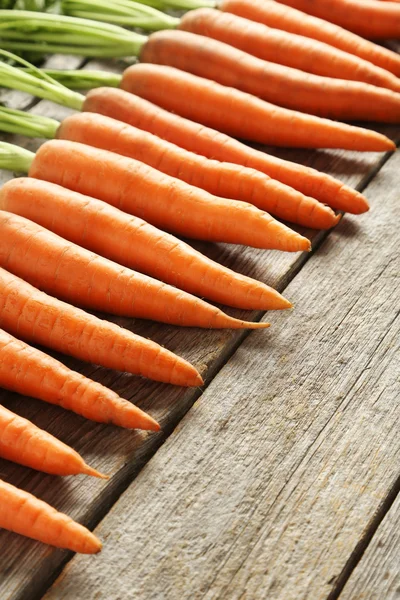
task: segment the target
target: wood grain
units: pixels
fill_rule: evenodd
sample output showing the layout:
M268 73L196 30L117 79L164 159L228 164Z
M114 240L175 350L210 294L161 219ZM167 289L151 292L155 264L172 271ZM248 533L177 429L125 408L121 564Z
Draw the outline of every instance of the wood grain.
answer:
M400 518L400 494L382 522L360 562L352 574L339 598L343 600L398 600L400 596L400 573L399 562L400 552L400 532L399 528Z
M289 324L284 314L276 317L279 332L267 342L252 335L243 343L174 432L146 466L96 530L106 546L96 559L76 555L44 598L48 600L129 598L173 600L222 599L324 600L335 587L335 581L397 479L400 449L397 423L399 388L399 249L397 236L400 194L397 186L400 158L398 154L387 163L367 191L374 210L359 219L356 236L353 227L355 219L344 220L286 289L297 305Z
M200 394L202 390L183 390L150 382L124 374L107 371L92 365L84 365L66 357L60 357L66 364L107 385L124 397L133 401L149 412L162 423L162 434L149 435L138 432L125 432L113 427L95 425L62 410L4 392L0 392L0 402L54 434L79 451L91 465L111 475L110 481L105 483L87 478L73 478L57 479L0 461L0 477L31 492L89 526L96 524L175 427ZM26 600L39 597L60 567L69 557L68 553L51 549L3 531L0 535L0 599L5 600ZM137 333L150 337L193 362L210 380L247 336L245 332L230 332L187 330L132 320L114 319L120 324ZM267 252L220 244L195 244L207 255L234 269L264 281L282 291L307 261L309 256ZM328 172L339 174L342 180L351 185L360 187L375 174L387 157L373 153L363 154L339 152L297 152L292 155L305 164L315 164ZM266 346L272 353L282 335L289 336L292 330L294 315L305 310L308 299L298 300L295 313L269 314L268 319L274 324L270 331L250 334L259 351L265 353ZM23 94L4 93L0 99L15 108L28 108L36 113L61 119L69 112L48 102L34 103ZM333 236L331 244L334 251L337 244L346 244L348 239L363 241L365 224L373 217L367 214L362 220L345 217L344 224ZM15 141L35 151L40 142L7 136L7 140ZM55 57L58 67L74 67L76 59ZM262 315L231 310L230 314L258 320ZM328 234L310 233L316 248ZM393 127L385 131L395 139L400 139L399 129ZM237 373L228 384L228 390L243 376ZM2 173L0 183L11 176ZM325 246L322 255L330 248ZM175 493L172 485L170 493Z

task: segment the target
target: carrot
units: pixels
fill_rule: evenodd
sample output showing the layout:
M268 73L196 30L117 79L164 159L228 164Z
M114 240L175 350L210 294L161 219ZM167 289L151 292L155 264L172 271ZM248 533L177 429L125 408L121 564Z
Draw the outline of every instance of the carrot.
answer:
M4 184L0 191L0 208L28 218L73 242L121 264L148 274L197 295L206 297L214 301L244 309L272 310L290 308L291 304L276 291L262 283L235 272L213 261L180 240L150 225L137 217L131 216L101 201L71 191L54 184L32 178L16 178Z
M160 97L169 92L169 98L174 94L184 106L178 109L185 112L188 108L188 100L195 109L195 120L208 119L219 124L220 128L239 137L270 144L309 147L337 147L356 150L394 150L394 144L384 136L377 133L329 121L317 119L297 112L280 109L274 105L264 103L250 95L194 76L190 77L168 67L149 70L150 65L137 65L135 76L131 76L132 68L126 71L122 80L122 87L134 85L145 89L150 74L156 77L155 86L162 82ZM7 47L23 50L32 49L37 51L45 47L47 52L57 50L81 54L86 47L91 56L115 56L124 55L127 43L131 48L131 54L144 55L143 49L150 43L147 37L129 32L121 27L87 20L22 11L0 11L3 20L1 42ZM85 99L80 94L67 90L41 73L37 68L30 66L36 77L40 78L41 96L52 100L61 97L66 106L80 110ZM2 85L27 91L37 90L38 86L34 76L26 72L20 73L15 83L15 69L9 65L3 64L0 72L6 75L2 79ZM389 91L376 88L376 94L388 94L388 105L396 104L397 96ZM68 35L72 36L70 41L76 41L78 31L82 44L76 45L68 43ZM26 39L27 22L29 29L29 40L26 44L20 39ZM168 91L163 82L173 77L173 82L168 81ZM186 33L176 31L180 40ZM35 31L40 31L40 40L36 38ZM231 52L236 49L222 44ZM172 61L171 46L167 49ZM58 45L59 38L64 41Z
M72 411L94 421L105 423L111 423L127 428L135 428L157 431L161 428L151 417L130 402L124 400L112 391L101 385L68 368L60 362L37 349L30 346L0 329L0 352L1 356L0 371L0 387L56 405Z
M74 521L69 517L57 511L46 503L28 493L0 480L0 528L6 529L44 543L54 546L71 550L75 552L91 554L99 552L102 546L100 541L87 529Z
M218 198L158 171L140 162L103 150L64 140L50 140L40 147L29 170L29 176L59 184L70 189L102 200L124 211L144 219L157 227L197 239L250 245L254 247L284 249L294 251L310 247L308 240L276 221L269 215L251 205L236 201Z
M271 28L259 23L231 14L207 8L188 11L182 18L179 27L185 31L212 38L230 45L258 58L276 63L318 75L346 80L359 81L386 88L396 91L400 91L400 80L391 73L365 60L335 48L325 43L295 34Z
M245 201L249 200L260 209L268 210L279 217L306 226L318 228L328 228L337 223L338 218L329 208L322 206L314 198L308 198L288 187L256 171L235 165L206 159L139 129L103 115L91 113L73 114L60 125L58 121L16 110L0 107L0 129L13 133L28 135L34 137L38 135L51 139L56 138L88 144L98 148L111 150L118 154L138 160L167 174L221 197ZM309 242L303 237L304 250L309 248ZM291 231L290 239L294 238Z
M249 323L230 317L218 309L191 295L139 273L132 271L66 240L23 217L0 211L0 266L42 290L65 301L87 308L121 316L145 318L177 325L212 328L249 328L254 329L269 327L264 323Z
M366 82L398 91L400 82L390 73L370 63L343 52L338 51L326 44L266 27L235 15L215 10L215 3L204 0L185 1L185 9L189 11L180 19L175 18L145 5L144 0L139 4L131 0L115 0L111 4L105 0L63 0L62 7L64 14L74 17L80 17L130 27L139 27L148 31L178 28L219 40L265 60L296 68L319 75ZM168 8L184 8L172 0L165 2L157 2L153 4L164 10Z
M387 2L384 4L377 0L370 0L367 2L356 0L325 0L321 3L314 0L280 0L280 2L314 16L331 22L363 37L375 39L400 38L400 7L394 2Z
M101 478L107 478L100 473L86 464L78 453L48 433L42 430L26 419L17 415L0 405L0 457L49 474L61 476L85 474Z
M87 95L83 110L116 117L121 121L154 134L192 152L221 161L225 161L255 169L335 208L348 212L361 213L368 210L368 203L366 198L358 192L332 177L314 169L280 159L249 147L228 136L175 114L171 113L136 95L117 89L101 87L91 90Z
M274 117L280 116L279 106L331 119L348 120L360 120L396 123L400 122L400 96L393 91L360 82L329 78L311 74L306 75L302 71L265 61L259 59L221 42L184 31L170 31L166 30L152 34L142 49L140 56L141 62L170 66L242 91L267 101L275 105L272 109ZM225 91L226 96L233 94L229 91ZM278 137L277 142L282 143Z
M270 27L282 30L320 41L366 60L391 72L400 77L400 56L394 52L369 41L325 20L317 18L273 0L264 0L258 3L251 0L220 0L218 6L221 10L261 23Z
M92 362L109 368L141 375L160 381L186 386L202 385L202 379L196 369L184 360L153 342L140 337L111 323L104 321L77 308L49 296L0 267L0 327L18 338L45 346L88 362Z
M203 189L216 196L248 202L265 211L279 218L305 226L320 229L329 228L336 224L339 218L328 208L322 205L313 198L307 197L283 184L255 170L230 163L225 163L211 160L183 149L152 134L100 114L85 112L69 116L62 123L57 132L58 138L87 144L98 148L105 149L140 161L164 173L182 180L189 184ZM303 249L307 249L308 245L305 239Z
M170 111L208 126L216 128L229 135L266 144L281 146L317 148L338 148L368 151L383 151L392 150L396 147L390 140L378 133L296 112L275 106L241 91L207 80L172 67L149 64L137 64L125 70L121 84L122 89L136 94L161 106Z

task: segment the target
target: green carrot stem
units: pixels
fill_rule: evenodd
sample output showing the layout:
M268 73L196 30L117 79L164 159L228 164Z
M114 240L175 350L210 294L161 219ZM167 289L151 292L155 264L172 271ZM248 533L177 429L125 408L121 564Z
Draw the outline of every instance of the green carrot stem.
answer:
M90 19L131 27L137 27L150 31L176 28L179 24L180 20L165 14L149 6L130 0L113 0L113 3L106 0L62 0L61 6L64 14L75 17Z
M12 109L3 107L0 106L0 130L4 132L32 137L40 137L50 139L54 139L60 122L50 118L32 114L27 112Z
M147 37L115 25L68 16L15 10L0 10L0 46L8 50L54 53L64 53L95 57L114 57L137 56L147 41Z
M35 156L34 153L15 145L4 142L0 142L0 169L23 173L28 173L31 165Z
M1 86L22 91L44 99L47 99L61 105L81 111L85 98L80 94L70 90L38 69L32 64L9 52L0 49L0 56L13 59L17 63L29 68L29 71L20 69L0 60L0 82Z
M42 69L42 72L46 74L66 87L75 90L89 90L96 87L101 87L105 86L110 87L118 87L121 81L122 75L109 72L92 70L62 70ZM29 73L29 68L21 68L21 70L27 70Z
M161 10L173 9L176 10L190 10L198 8L218 8L218 0L137 0L141 3L155 8ZM256 2L261 0L253 0Z

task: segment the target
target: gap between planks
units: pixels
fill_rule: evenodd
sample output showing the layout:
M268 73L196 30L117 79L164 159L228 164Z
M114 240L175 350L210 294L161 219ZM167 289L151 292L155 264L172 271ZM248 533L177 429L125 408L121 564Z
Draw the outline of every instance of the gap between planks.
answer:
M109 429L99 426L91 426L73 415L67 417L62 410L48 407L42 414L41 404L33 401L28 405L15 396L2 394L1 399L16 407L17 411L55 434L63 431L62 439L79 450L102 458L101 444L108 444L117 451L114 460L103 460L114 473L111 481L103 489L93 482L87 485L77 508L73 493L85 485L70 481L54 483L54 478L32 473L27 469L0 464L2 475L16 482L92 527L100 521L144 465L164 442L180 420L205 389L185 392L179 392L164 387L128 377L123 374L117 376L92 366L82 364L64 357L63 361L88 375L101 380L126 397L135 400L146 392L150 398L144 402L138 402L144 410L151 408L162 421L164 430L162 435L150 437L134 433L129 444L127 434L120 431L116 442ZM207 384L230 358L247 336L247 332L235 333L195 332L189 348L181 330L120 319L118 322L167 345L177 352L181 349L189 360L193 357L197 366L208 365ZM311 256L280 257L276 254L244 249L238 252L225 245L200 245L210 256L251 276L258 277L283 291ZM12 563L5 567L2 575L12 575L19 559L31 565L32 576L12 591L6 581L0 582L1 599L32 599L40 597L72 555L55 550L45 550L34 543L24 540ZM390 156L341 152L296 152L292 157L298 156L299 161L338 174L349 184L362 188ZM32 106L31 112L61 119L69 111L42 101ZM77 66L77 59L54 57L57 67L69 68ZM12 98L13 108L26 108L26 96L13 93ZM3 535L0 539L0 546L7 544L11 553L16 545L13 536ZM327 237L328 233L317 233L313 239L314 253ZM393 127L379 128L397 141L400 131ZM86 502L96 502L95 510L90 504L86 510L81 506ZM32 140L27 145L32 149L38 145ZM175 402L172 409L165 408L169 402ZM252 313L251 318L260 318L260 314ZM94 441L97 436L102 437L102 442ZM246 314L230 311L234 314L243 316ZM15 137L22 145L24 139ZM138 389L133 391L135 383ZM162 394L165 401L160 400Z

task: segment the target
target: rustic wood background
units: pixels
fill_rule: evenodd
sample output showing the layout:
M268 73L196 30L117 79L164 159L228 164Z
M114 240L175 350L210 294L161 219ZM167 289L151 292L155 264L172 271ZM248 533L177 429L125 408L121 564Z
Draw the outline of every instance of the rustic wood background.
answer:
M287 150L278 155L330 173L367 194L373 209L362 217L345 216L332 232L304 232L313 240L313 253L286 254L218 244L195 244L209 256L238 271L274 286L296 304L293 311L265 315L231 310L229 314L273 323L269 331L251 332L208 331L170 327L137 320L113 319L123 326L151 338L190 360L207 378L203 389L184 390L60 357L66 364L105 384L153 415L163 425L160 434L132 432L92 423L56 407L1 391L0 402L72 445L94 467L112 476L107 482L85 477L59 478L48 476L0 460L0 477L31 492L95 530L105 544L100 556L73 556L1 530L0 535L0 600L120 599L163 600L204 599L343 600L400 598L398 516L400 437L398 433L399 363L399 285L400 157L396 154ZM70 111L9 90L0 95L3 104L61 120ZM59 68L85 68L83 60L75 57L53 57L47 65ZM5 139L35 150L41 141L3 135ZM399 143L400 127L382 127L378 129ZM92 62L85 66L121 70L118 65ZM1 172L0 184L13 175Z

